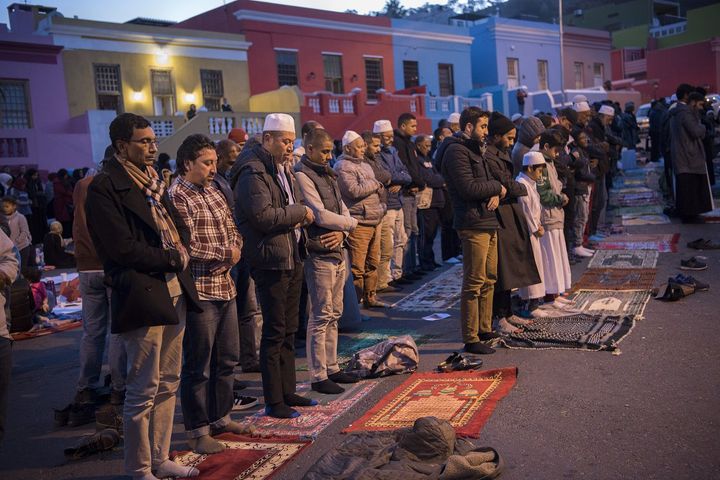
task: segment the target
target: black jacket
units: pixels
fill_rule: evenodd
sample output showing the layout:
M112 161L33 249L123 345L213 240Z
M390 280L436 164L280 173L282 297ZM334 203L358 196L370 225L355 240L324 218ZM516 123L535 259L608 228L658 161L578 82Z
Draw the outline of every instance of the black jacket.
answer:
M487 231L495 231L498 227L498 223L495 213L487 209L488 200L492 197L500 194L502 186L500 182L494 180L488 166L481 153L481 147L478 141L464 138L456 138L455 140L445 139L439 150L441 157L437 159L442 168L441 172L446 182L454 213L454 228Z
M419 189L423 189L426 185L419 168L415 146L410 137L403 134L403 133L396 129L394 132L394 140L393 145L397 150L398 156L402 161L411 177L412 181L407 187L408 188L416 187Z
M89 187L86 205L87 224L96 251L103 264L107 283L112 289L111 303L112 333L126 332L142 327L177 324L179 320L167 287L166 273L176 273L186 299L188 308L201 313L195 284L188 268L183 269L179 251L163 249L160 235L145 197L116 158L111 158L104 171L96 175ZM189 252L190 231L171 202L166 191L161 201L174 221L183 244Z
M259 144L251 149L243 151L238 160L241 164L234 190L236 223L244 239L242 254L252 268L272 270L292 270L295 264L306 257L304 233L300 228L301 241L297 241L295 227L304 219L306 210L300 190L290 169L277 166L271 154ZM278 180L278 168L284 168L285 174L292 188L296 204L290 205L286 192Z
M445 181L443 177L433 165L431 159L418 153L417 158L420 173L427 187L432 188L432 196L430 208L443 208L445 204L445 196L444 192L445 188Z

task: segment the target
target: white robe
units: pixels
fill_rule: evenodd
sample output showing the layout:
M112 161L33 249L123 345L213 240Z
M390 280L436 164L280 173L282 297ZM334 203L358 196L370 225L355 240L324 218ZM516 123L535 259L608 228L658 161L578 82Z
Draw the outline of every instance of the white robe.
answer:
M522 172L517 176L516 181L525 185L528 195L519 197L518 201L522 208L528 226L534 258L541 281L540 283L518 289L521 299L525 300L541 298L545 295L542 255L542 251L540 241L533 233L537 231L541 225L541 213L542 209L538 192L536 182Z

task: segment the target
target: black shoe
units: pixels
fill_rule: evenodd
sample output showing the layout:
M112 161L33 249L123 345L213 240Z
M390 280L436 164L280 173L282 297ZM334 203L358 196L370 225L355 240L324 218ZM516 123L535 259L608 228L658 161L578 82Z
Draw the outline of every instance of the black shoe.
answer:
M696 291L709 291L709 284L700 281L691 276L687 276L682 274L678 274L673 279L672 277L668 279L668 282L673 282L693 286Z
M312 390L320 393L332 395L336 395L345 392L345 389L330 379L328 379L318 382L311 382L311 388Z
M266 405L265 410L266 415L276 418L296 418L300 416L300 413L295 410L284 404L280 404L276 405Z
M318 404L317 400L307 398L294 394L284 395L284 400L285 404L291 407L306 407L319 405Z
M412 274L421 277L421 278L425 276L429 271L422 268L418 268L418 269L412 271Z
M496 339L500 337L500 335L495 332L486 332L484 333L480 333L479 335L480 341L490 341Z
M693 270L697 271L704 270L708 268L707 264L699 260L695 257L691 257L690 259L686 260L681 260L681 264L680 269L683 270Z
M84 425L95 421L95 404L73 404L70 409L67 426L74 427Z
M110 404L115 406L122 405L124 404L125 396L126 391L124 390L120 391L112 389L110 395Z
M77 391L73 403L78 404L95 404L98 399L98 395L96 391L92 389L87 388L82 390Z
M95 416L96 430L99 431L110 428L117 431L121 437L123 434L123 426L122 407L107 404L96 409Z
M466 358L456 352L452 353L445 361L440 363L437 367L438 372L446 372L470 370L476 369L482 366L483 361L479 359L474 359Z
M393 293L402 291L403 289L400 287L392 285L393 282L390 282L387 286L382 289L377 290L380 293Z
M333 374L329 375L329 379L336 383L343 384L350 384L359 382L360 378L354 375L349 374L344 372L338 372Z
M258 363L257 363L246 366L241 367L243 373L258 373L260 372L260 368Z
M436 262L434 263L435 269L440 268L444 265L441 264Z
M400 277L392 282L389 282L394 285L409 285L413 283L413 281L408 279L404 277Z
M476 342L472 343L468 343L464 345L464 350L469 353L478 354L491 354L496 353L494 349L480 342Z
M76 447L65 449L64 454L70 459L81 459L93 454L111 450L120 443L120 436L117 431L110 429L106 429L89 437L83 438Z
M234 393L234 398L233 405L231 411L240 411L248 409L258 404L258 399L254 397L238 395Z
M416 273L411 273L407 274L404 274L402 278L412 281L420 280L422 277L423 276Z
M247 388L247 383L236 379L234 379L233 386L233 391L239 391Z

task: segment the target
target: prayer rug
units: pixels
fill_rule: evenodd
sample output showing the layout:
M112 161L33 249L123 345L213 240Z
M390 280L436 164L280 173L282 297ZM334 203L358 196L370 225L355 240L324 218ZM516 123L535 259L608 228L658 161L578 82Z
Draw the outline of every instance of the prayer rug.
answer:
M656 274L656 269L652 268L644 269L625 269L613 268L607 269L595 268L584 271L581 277L573 287L574 290L623 290L652 289Z
M645 307L651 296L651 290L580 290L576 291L571 298L575 303L574 308L588 314L602 315L604 314L642 317Z
M497 403L511 390L515 383L517 375L517 367L509 367L495 370L442 373L415 373L398 387L386 395L362 417L351 424L344 432L395 430L399 428L411 427L419 417L432 416L449 422L460 436L478 438L480 431L496 407Z
M39 337L74 329L82 327L82 323L79 319L65 320L60 320L50 319L49 321L42 324L45 326L36 325L31 331L11 333L11 335L14 341L20 341Z
M596 351L614 351L619 343L632 331L636 320L631 316L577 314L578 315L555 318L540 318L534 319L532 324L524 327L521 333L511 334L499 341L508 348L545 349L570 349Z
M668 224L672 223L670 219L667 215L661 214L656 214L638 215L634 214L632 215L622 215L622 224L626 226L656 225L659 224Z
M654 250L597 250L589 263L588 268L619 268L623 269L630 268L653 268L657 265L658 252Z
M426 311L439 312L449 309L459 302L461 293L463 274L463 265L456 265L434 278L394 304L392 307L402 311Z
M254 438L226 433L214 437L225 445L226 449L220 453L209 455L186 452L175 453L173 461L181 465L194 467L201 471L198 480L262 480L271 478L294 457L311 443L290 438L276 439Z
M294 407L302 415L293 419L281 419L270 417L261 412L246 416L239 419L243 425L255 425L258 434L283 437L314 438L335 420L350 410L356 403L367 395L380 382L374 381L362 381L358 383L345 386L346 392L339 396L332 396L332 400L322 399L318 397L330 397L323 395L315 395L320 401L320 405L309 407ZM308 394L312 398L315 394Z
M678 250L677 245L681 234L677 233L675 234L640 234L618 235L607 237L597 243L597 248L603 250L655 250L662 253L677 252Z
M701 215L701 216L705 222L706 223L720 223L720 209L716 209L714 210L706 213Z
M664 209L662 205L641 205L639 206L616 207L611 211L615 215L621 216L625 215L630 216L640 215L663 214Z
M660 195L658 192L646 189L648 191L629 193L624 193L610 192L609 205L619 207L625 207L649 205L656 205L661 204L662 200Z

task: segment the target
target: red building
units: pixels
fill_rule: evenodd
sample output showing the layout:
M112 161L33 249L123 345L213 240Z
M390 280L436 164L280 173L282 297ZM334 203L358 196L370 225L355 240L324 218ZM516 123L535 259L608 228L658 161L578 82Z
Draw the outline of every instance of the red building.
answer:
M273 91L285 85L296 85L303 93L301 113L302 121L317 120L334 136L341 136L345 129L352 128L360 130L370 128L375 119L386 118L394 122L401 113L412 112L416 114L422 131L430 131L430 121L424 117L424 95L393 95L382 91L395 85L392 30L390 18L372 17L244 0L239 0L178 23L178 27L241 34L252 44L248 52L248 63L251 95Z

